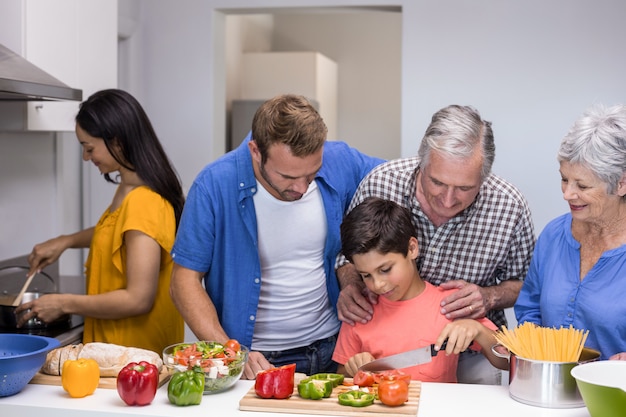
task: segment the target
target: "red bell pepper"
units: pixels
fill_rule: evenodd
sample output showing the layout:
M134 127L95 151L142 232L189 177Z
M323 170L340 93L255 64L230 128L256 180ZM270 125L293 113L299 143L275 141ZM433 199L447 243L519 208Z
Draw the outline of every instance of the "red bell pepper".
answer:
M288 398L293 394L294 388L294 382L296 363L269 369L257 373L255 384L255 391L258 396L262 398L267 398L284 399Z
M137 405L141 406L150 404L155 397L159 381L159 372L157 367L153 364L145 361L138 362L132 362L128 364L118 373L117 382L117 390L122 400L128 405Z

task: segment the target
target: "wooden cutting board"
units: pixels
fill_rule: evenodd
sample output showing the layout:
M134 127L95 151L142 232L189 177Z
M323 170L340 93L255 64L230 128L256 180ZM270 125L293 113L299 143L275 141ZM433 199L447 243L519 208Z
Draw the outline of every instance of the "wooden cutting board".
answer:
M32 380L28 383L33 384L51 385L62 386L61 376L56 376L45 374L40 371L32 378ZM113 389L117 389L117 379L113 377L101 377L98 387L100 388ZM159 376L159 388L168 381L170 376L166 368L164 366Z
M409 401L399 407L391 407L384 405L377 400L374 404L366 407L353 407L343 406L338 403L337 395L348 390L348 387L340 385L333 390L331 397L318 400L302 399L298 394L295 386L294 393L290 398L281 400L273 399L263 399L256 396L253 385L239 403L239 409L243 411L258 411L276 413L308 414L321 415L354 416L383 416L398 417L417 416L421 386L420 381L411 381L409 388ZM346 382L351 383L351 379L346 377Z

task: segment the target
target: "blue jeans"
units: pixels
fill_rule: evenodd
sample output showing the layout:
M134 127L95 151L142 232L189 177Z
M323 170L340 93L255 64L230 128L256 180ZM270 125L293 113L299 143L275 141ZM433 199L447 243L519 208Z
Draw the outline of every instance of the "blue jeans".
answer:
M337 369L337 363L331 360L337 339L337 334L317 341L308 346L280 351L260 351L270 363L277 367L293 363L296 363L296 372L308 375L313 375L317 373L335 373Z

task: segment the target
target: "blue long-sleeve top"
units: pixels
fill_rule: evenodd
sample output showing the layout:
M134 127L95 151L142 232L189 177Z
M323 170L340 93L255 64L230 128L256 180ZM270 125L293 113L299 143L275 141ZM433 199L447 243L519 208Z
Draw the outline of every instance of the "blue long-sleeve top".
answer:
M614 354L626 351L626 244L604 252L598 261L581 281L580 276L580 243L574 239L571 230L572 216L568 213L553 220L547 225L538 238L529 270L514 308L517 320L521 323L528 321L546 327L572 327L590 331L585 346L601 351L601 359L607 359Z

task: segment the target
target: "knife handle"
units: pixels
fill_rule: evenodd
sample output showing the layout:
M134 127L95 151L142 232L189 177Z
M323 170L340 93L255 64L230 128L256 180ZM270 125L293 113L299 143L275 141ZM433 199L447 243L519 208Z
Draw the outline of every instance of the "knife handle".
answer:
M442 344L439 350L435 350L435 344L431 344L431 356L436 356L440 350L445 350L447 346L447 343L448 339L446 339Z

